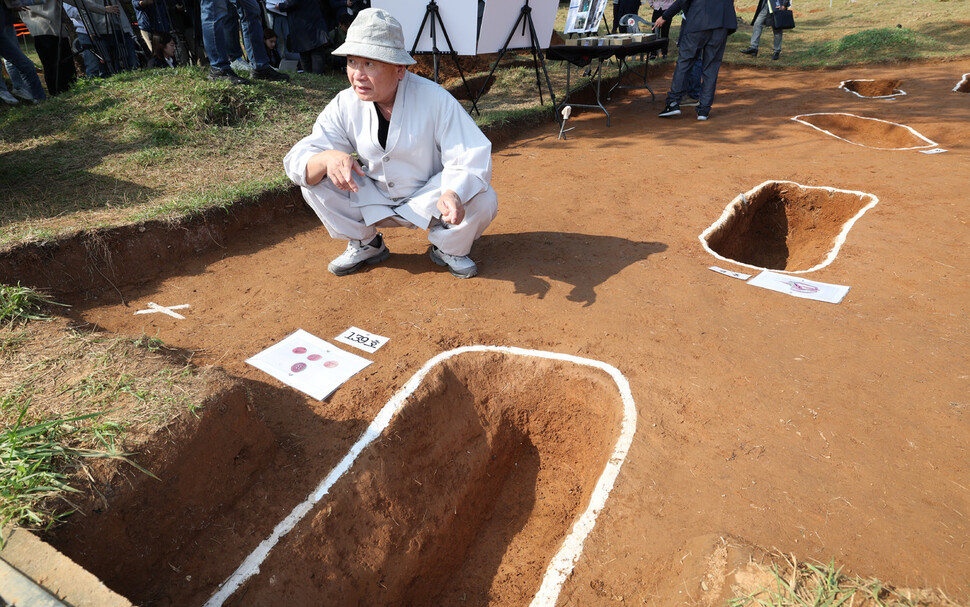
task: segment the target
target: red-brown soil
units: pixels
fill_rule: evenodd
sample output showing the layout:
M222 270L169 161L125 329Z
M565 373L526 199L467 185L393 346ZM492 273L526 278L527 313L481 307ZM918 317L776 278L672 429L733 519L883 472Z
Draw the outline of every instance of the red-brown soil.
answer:
M858 94L865 97L883 97L899 93L899 89L901 82L899 79L889 80L882 79L878 80L870 80L850 80L845 82L845 88Z
M910 148L929 147L933 144L919 137L904 125L890 121L875 120L869 111L866 116L861 116L844 113L826 113L811 115L803 115L799 119L831 134L856 144L886 150L905 150Z
M628 377L639 413L637 436L611 496L560 598L559 605L710 604L725 594L753 546L843 565L848 571L902 586L940 587L960 601L968 598L970 515L970 256L966 191L970 129L963 96L947 94L964 70L951 63L805 72L723 67L711 121L656 118L662 102L635 92L609 103L613 127L599 111L573 114L567 141L552 120L494 148L494 185L500 197L500 215L472 252L482 274L459 282L429 261L422 231L388 230L391 259L360 274L336 279L325 267L342 249L294 198L267 205L248 228L210 215L206 222L170 230L152 225L121 245L103 234L95 243L73 245L86 267L60 262L54 245L6 268L30 283L74 286L72 315L113 332L154 335L236 375L249 395L247 404L275 440L270 450L245 415L222 422L259 450L224 459L200 455L166 483L207 484L220 491L157 492L137 506L174 523L170 530L133 524L99 532L96 521L128 517L113 504L99 517L77 517L53 539L60 547L131 598L144 605L198 605L329 471L391 395L427 360L446 349L469 344L512 345L585 356L613 364ZM807 301L752 287L706 269L715 262L697 239L737 194L769 179L872 192L881 202L858 221L834 263L806 277L853 287L840 305ZM390 337L369 366L324 402L306 399L243 362L299 327L329 340L352 325ZM238 604L277 605L277 580L308 589L323 572L317 559L338 549L324 545L328 502L324 499L269 564ZM847 111L912 126L949 152L883 151L848 144L790 120L795 114ZM570 384L533 380L520 412L558 408L567 416L579 410ZM905 79L908 96L878 104L838 91L839 81L860 77ZM384 466L414 464L415 479L427 478L432 460L447 464L448 452L410 453L405 445L388 444ZM466 594L467 604L517 604L522 587L497 577L485 596ZM520 495L515 521L540 510L529 479L509 478ZM184 320L132 313L149 303L192 304ZM409 419L417 446L435 442L439 417L430 404L427 425ZM363 520L393 514L408 504L376 501L359 512ZM534 474L544 465L527 444L519 453ZM503 570L541 571L543 562L517 563L513 554ZM572 508L537 524L561 530ZM488 379L520 387L511 372L496 370ZM539 441L531 425L510 425L524 439ZM565 449L569 458L588 457L582 445ZM120 550L98 539L125 538ZM654 89L663 90L669 77L654 76ZM447 384L460 392L462 373ZM159 551L148 559L139 544Z

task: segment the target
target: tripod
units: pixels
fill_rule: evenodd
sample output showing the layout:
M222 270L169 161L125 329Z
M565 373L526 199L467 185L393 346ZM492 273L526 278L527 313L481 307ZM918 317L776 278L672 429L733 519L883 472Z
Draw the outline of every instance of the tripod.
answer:
M437 31L439 26L449 50L447 54L451 56L460 75L466 92L472 103L472 109L480 115L477 105L477 99L473 97L457 58L457 53L454 49L440 15L436 0L430 0L426 7L425 14L411 49L411 54L415 55L417 46L426 25L430 27L430 35L432 42L432 49L434 72L434 80L437 84L439 80L439 55L444 54L438 47Z
M475 105L484 94L497 68L521 22L522 32L524 36L527 26L529 31L529 37L540 100L540 105L544 105L542 94L542 84L539 72L539 66L541 66L552 103L553 113L558 123L562 120L556 110L556 103L554 94L533 20L531 15L532 9L529 5L529 0L525 0L525 4L521 8L519 16L513 25L509 34L488 76L485 80L475 100Z

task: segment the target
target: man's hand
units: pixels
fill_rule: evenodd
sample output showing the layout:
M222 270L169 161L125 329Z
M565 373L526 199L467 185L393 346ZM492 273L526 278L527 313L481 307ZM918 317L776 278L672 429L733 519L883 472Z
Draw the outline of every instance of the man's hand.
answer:
M662 16L659 16L655 21L653 26L652 27L653 31L663 26L664 23L666 22Z
M359 188L352 175L356 174L362 177L366 175L360 165L350 154L337 150L327 150L318 153L311 157L307 164L306 171L306 180L309 185L316 185L326 177L340 190L345 191L357 192Z
M120 6L116 5L105 6L105 13L110 14L119 15L121 11Z
M441 213L441 222L448 223L454 225L460 224L463 220L465 216L465 210L463 205L457 194L453 191L447 190L442 194L437 203L437 208Z

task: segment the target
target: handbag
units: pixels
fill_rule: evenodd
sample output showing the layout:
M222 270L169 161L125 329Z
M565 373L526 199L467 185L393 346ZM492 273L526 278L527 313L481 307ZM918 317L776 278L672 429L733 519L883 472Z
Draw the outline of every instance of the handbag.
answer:
M772 8L772 0L767 0L769 11L772 21L772 28L778 30L786 30L795 28L795 24L792 11L790 10L781 10L776 12Z

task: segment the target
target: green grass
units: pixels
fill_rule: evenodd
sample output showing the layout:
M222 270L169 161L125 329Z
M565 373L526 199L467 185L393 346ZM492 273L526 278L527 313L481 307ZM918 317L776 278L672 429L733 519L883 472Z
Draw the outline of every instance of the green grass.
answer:
M844 574L841 567L836 567L834 560L826 564L801 563L780 555L780 564L772 563L768 569L772 582L765 587L728 601L728 607L916 607L929 604L940 605L956 605L939 591L897 589L874 578L866 578Z
M32 320L46 320L51 317L43 311L48 307L54 305L62 305L30 288L21 287L18 282L17 286L0 285L0 324L15 323L21 323Z
M45 529L67 516L69 511L54 512L43 504L47 499L63 492L78 492L69 483L67 471L77 466L83 459L108 457L127 460L126 455L115 448L115 439L121 431L119 424L109 423L80 425L80 422L96 421L104 413L95 413L68 418L43 421L32 425L26 425L28 405L23 405L14 424L5 428L0 436L0 527L10 524ZM70 445L85 440L99 444L100 450Z

